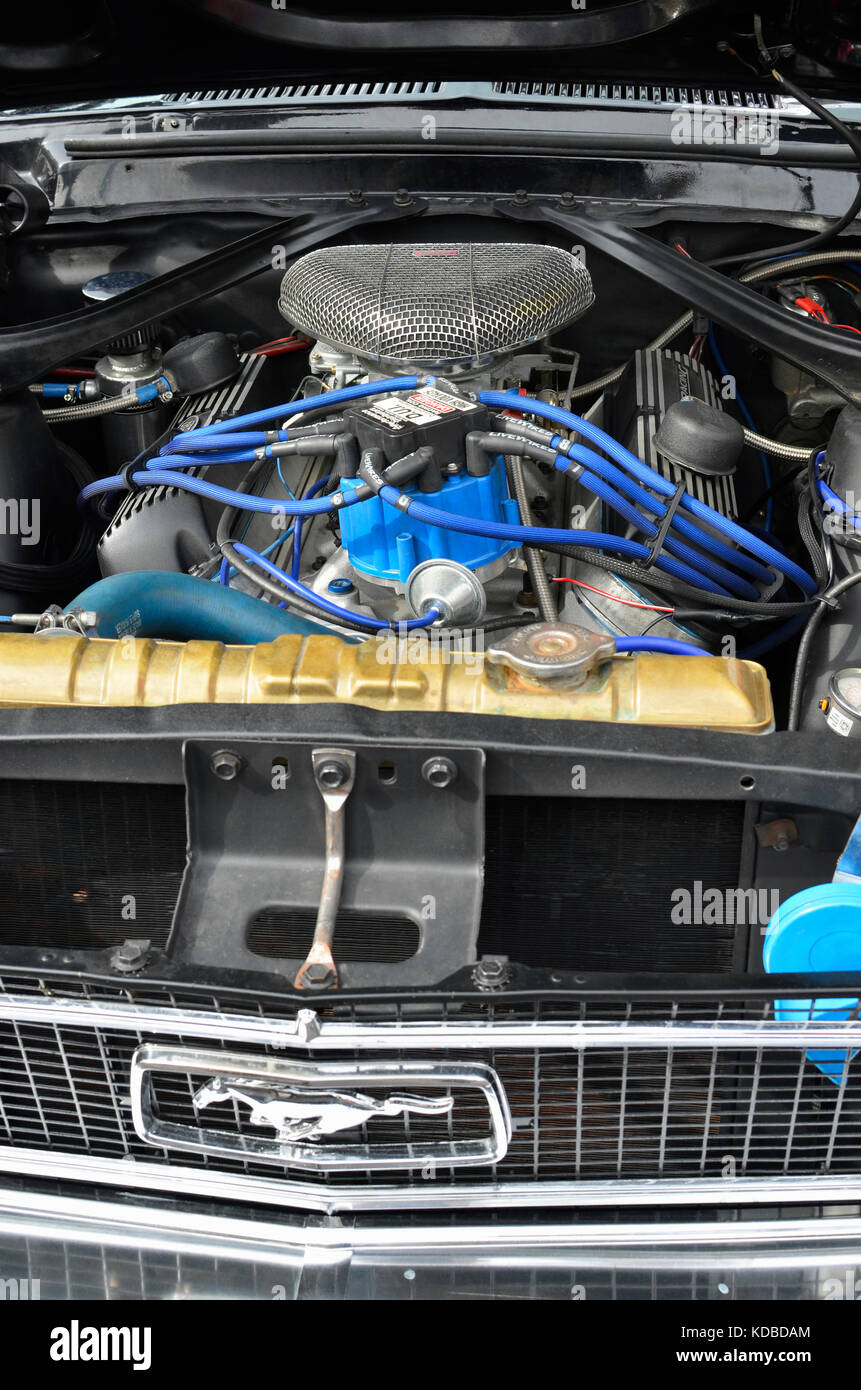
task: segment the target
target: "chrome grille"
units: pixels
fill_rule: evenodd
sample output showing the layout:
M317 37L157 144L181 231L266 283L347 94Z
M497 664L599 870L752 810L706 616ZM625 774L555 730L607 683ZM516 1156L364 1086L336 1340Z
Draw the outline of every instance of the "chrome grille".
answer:
M324 248L297 259L282 280L279 309L290 323L323 342L376 361L432 367L482 361L539 339L579 317L593 302L591 279L583 263L571 254L552 247L513 243L422 243Z
M396 1008L378 1025L337 1005L315 1042L293 1033L294 1009L283 999L262 1000L259 1009L189 992L184 1002L158 991L131 1006L95 993L67 1003L35 993L0 996L0 1168L22 1167L24 1154L44 1157L60 1173L65 1156L113 1162L134 1159L136 1176L146 1185L148 1170L169 1188L171 1172L267 1181L272 1193L285 1182L300 1205L304 1188L361 1201L361 1192L398 1191L406 1205L429 1199L428 1175L415 1168L383 1172L326 1172L324 1156L317 1175L248 1160L154 1148L137 1138L129 1104L130 1064L136 1047L154 1038L193 1048L204 1035L207 1043L255 1057L286 1054L264 1040L280 1030L294 1060L428 1057L485 1062L497 1072L510 1104L514 1131L506 1156L496 1164L466 1170L438 1165L429 1187L467 1196L493 1183L539 1201L542 1187L570 1186L569 1199L595 1200L603 1185L623 1201L625 1191L647 1183L653 1200L692 1183L690 1201L712 1184L739 1199L731 1181L780 1183L842 1181L842 1195L861 1194L861 1064L838 1067L836 1083L814 1067L808 1056L828 1018L827 1000L817 999L817 1024L777 1025L770 1002L761 998L631 1001L587 1000L515 1007L492 1001L440 1007L423 1025ZM401 1117L351 1131L356 1143L483 1137L488 1123L484 1110L459 1097L446 1119ZM200 1118L192 1102L195 1078L161 1080L156 1088L163 1118L194 1127ZM846 1020L846 997L835 1001L830 1046L844 1039L847 1051L860 1043L858 1019ZM234 1134L246 1132L246 1113L225 1106L218 1123ZM79 1004L106 1012L100 1026L68 1024ZM382 1039L379 1051L348 1043L369 1027ZM136 1010L158 1004L158 1026ZM187 1012L172 1018L163 1008L184 1004Z

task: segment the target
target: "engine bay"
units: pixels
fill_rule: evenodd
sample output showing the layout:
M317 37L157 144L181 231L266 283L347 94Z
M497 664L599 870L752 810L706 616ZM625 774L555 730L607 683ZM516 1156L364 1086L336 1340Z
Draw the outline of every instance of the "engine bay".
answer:
M0 408L6 525L0 555L4 624L18 646L0 672L3 704L66 703L80 646L50 643L57 636L252 645L284 636L326 638L371 648L358 662L480 667L491 690L454 697L452 708L500 709L499 692L550 696L557 715L763 732L775 726L853 738L861 731L860 523L861 412L836 385L768 347L768 314L792 315L795 335L825 327L836 337L861 334L861 273L849 248L765 260L737 276L765 317L755 342L726 331L695 307L663 326L659 293L590 247L569 245L557 227L529 225L530 240L507 240L478 220L460 220L475 239L385 239L329 244L272 265L242 300L235 289L130 328L5 398ZM158 256L140 256L140 235L110 253L70 232L50 249L51 280L29 284L39 247L25 245L9 271L10 307L30 295L85 315L131 303L158 278ZM172 703L177 687L152 677L134 696L101 677L100 703ZM659 252L692 261L685 228L663 231ZM228 682L218 699L271 699L258 686ZM285 672L296 667L296 644L283 657Z

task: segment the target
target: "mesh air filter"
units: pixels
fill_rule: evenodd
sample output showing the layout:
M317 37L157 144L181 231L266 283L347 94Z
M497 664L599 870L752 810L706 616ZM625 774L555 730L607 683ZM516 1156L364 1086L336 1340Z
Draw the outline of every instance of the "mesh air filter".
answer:
M423 243L323 248L298 259L283 277L278 308L289 322L312 337L370 360L413 367L468 366L511 352L558 329L580 316L593 302L591 278L582 262L567 252L544 245L486 243Z

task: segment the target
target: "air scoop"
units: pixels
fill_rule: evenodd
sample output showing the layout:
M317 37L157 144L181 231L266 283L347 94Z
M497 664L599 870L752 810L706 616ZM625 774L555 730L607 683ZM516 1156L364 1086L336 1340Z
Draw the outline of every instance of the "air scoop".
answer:
M594 302L591 278L582 260L561 249L527 243L477 243L447 242L321 248L298 259L283 277L278 309L293 326L327 344L393 371L469 372L508 355L578 319Z

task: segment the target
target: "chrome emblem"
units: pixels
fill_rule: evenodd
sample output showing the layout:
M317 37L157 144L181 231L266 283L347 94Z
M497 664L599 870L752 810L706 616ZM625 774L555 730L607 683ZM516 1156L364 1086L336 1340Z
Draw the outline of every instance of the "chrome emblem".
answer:
M130 1082L132 1116L137 1136L168 1155L175 1150L248 1162L261 1162L320 1175L331 1170L364 1171L418 1169L427 1177L442 1168L495 1164L506 1154L512 1131L508 1098L494 1069L483 1062L442 1057L338 1061L257 1055L190 1046L150 1043L139 1046L132 1059ZM387 1130L368 1123L368 1134L339 1135L376 1119L400 1117L403 1125ZM430 1122L410 1125L410 1117L429 1117ZM235 1105L245 1123L237 1127Z
M210 1080L193 1095L193 1104L198 1111L231 1100L250 1107L249 1123L256 1126L269 1126L276 1130L278 1141L289 1142L300 1140L315 1141L325 1136L359 1126L376 1117L394 1117L404 1114L439 1116L451 1113L455 1100L449 1096L434 1098L395 1093L379 1099L360 1091L320 1090L303 1090L240 1076L218 1076Z

